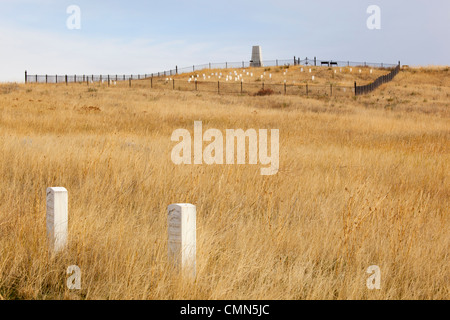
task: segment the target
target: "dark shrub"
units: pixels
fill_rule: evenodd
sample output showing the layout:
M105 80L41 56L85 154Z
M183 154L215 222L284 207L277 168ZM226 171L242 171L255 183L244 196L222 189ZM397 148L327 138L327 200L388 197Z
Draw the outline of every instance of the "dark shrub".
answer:
M255 94L258 96L263 96L270 95L274 94L274 91L272 89L268 88L266 89L261 89Z

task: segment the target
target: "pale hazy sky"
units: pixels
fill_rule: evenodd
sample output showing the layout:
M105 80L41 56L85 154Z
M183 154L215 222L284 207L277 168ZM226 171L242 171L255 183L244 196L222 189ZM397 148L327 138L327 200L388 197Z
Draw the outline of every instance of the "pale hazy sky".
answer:
M99 74L148 73L209 62L246 61L250 60L252 45L261 45L264 60L289 59L294 56L324 59L395 63L401 59L402 64L417 65L450 65L450 0L382 0L378 1L350 0L335 1L329 0L226 1L200 0L179 1L171 0L147 1L129 0L125 1L49 0L0 0L0 81L23 81L23 72L28 69L29 74ZM65 24L69 16L66 12L69 5L78 5L81 10L81 30L69 30ZM381 9L381 30L369 30L365 24L370 15L366 11L370 5L378 5Z

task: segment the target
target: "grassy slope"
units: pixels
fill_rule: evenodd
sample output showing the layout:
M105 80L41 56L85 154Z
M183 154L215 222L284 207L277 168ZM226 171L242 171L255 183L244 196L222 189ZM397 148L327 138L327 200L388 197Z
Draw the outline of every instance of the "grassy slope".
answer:
M448 71L424 69L403 71L393 82L367 96L311 99L294 96L256 97L173 91L153 91L142 88L97 87L97 91L88 91L84 85L0 85L0 177L0 299L98 298L121 299L396 299L448 299L449 196L450 148L449 103L450 85ZM193 129L193 120L202 120L204 129L255 128L280 128L280 173L267 178L259 175L259 166L175 166L170 159L172 131L179 128ZM194 284L185 282L170 272L167 263L167 240L166 210L169 203L188 202L198 205L198 278ZM52 258L47 253L45 229L45 189L49 186L65 186L69 191L69 218L70 246L65 254ZM74 263L82 269L82 291L69 291L66 287L66 268ZM382 273L382 290L369 292L365 284L368 275L364 271L371 265L379 265Z

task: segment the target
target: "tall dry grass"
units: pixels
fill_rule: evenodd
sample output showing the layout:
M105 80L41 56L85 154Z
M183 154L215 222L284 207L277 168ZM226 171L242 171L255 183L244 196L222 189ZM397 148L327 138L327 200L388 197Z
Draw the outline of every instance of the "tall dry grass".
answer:
M0 92L0 297L6 299L449 299L449 148L450 144L449 81L448 71L409 71L399 73L394 81L367 96L310 98L291 96L254 97L102 86L90 90L84 85L2 85ZM274 176L260 176L260 165L175 165L170 161L171 134L175 129L185 128L193 132L194 120L203 120L203 128L280 129L280 172ZM192 284L172 273L167 263L167 206L178 201L197 205L197 278ZM69 191L69 247L56 258L48 255L45 225L45 189L50 186L65 186ZM82 272L82 290L71 290L66 287L68 265L78 265ZM366 268L377 264L381 269L381 290L368 290Z

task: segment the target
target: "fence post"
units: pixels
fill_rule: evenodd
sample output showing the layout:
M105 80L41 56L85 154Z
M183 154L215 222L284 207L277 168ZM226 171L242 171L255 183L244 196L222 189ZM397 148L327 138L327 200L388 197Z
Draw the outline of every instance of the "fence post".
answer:
M46 205L47 207L46 216L47 234L51 251L55 253L63 249L67 245L68 222L68 193L66 189L62 187L49 187L46 192Z
M245 63L246 62L242 61L242 68L245 68Z
M68 77L69 76L65 75L65 80L66 86L68 83Z
M354 84L355 96L357 95L357 85L355 80Z
M296 66L296 60L297 62L296 57L296 56L294 56L294 66Z
M46 76L46 85L48 82L48 75L46 74L45 78Z
M278 59L276 59L276 65L278 68Z
M173 90L175 90L175 79L172 79L173 83Z
M58 81L58 77L59 76L55 75L55 82L57 85Z
M74 83L78 82L76 80L76 73L74 76Z
M36 73L35 77L35 81L37 84L38 80L38 75Z
M108 88L110 85L110 75L108 75Z
M225 65L226 63L226 70L228 68L227 63L226 61Z
M316 65L317 60L315 56L314 58L314 66L316 66Z
M241 94L243 94L243 82L241 79Z
M27 72L25 69L25 84L27 84Z
M168 206L168 252L169 260L175 270L179 271L181 270L183 275L194 279L196 275L196 206L189 204L172 204Z
M151 79L151 88L153 88L153 77L149 78Z
M284 93L286 96L286 92L287 90L286 89L287 85L285 81L284 86Z

